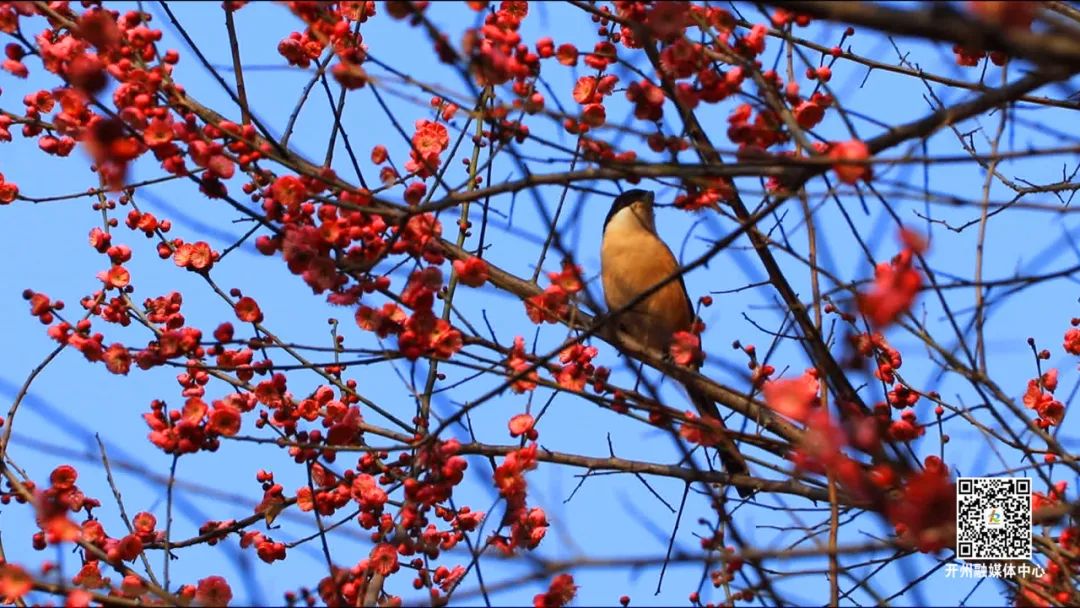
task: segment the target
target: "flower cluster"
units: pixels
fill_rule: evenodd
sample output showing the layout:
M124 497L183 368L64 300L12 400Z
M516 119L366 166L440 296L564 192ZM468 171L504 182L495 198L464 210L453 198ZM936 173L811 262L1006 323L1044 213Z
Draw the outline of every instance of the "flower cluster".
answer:
M199 604L205 606L227 606L233 598L231 589L226 579L220 576L214 575L200 580L194 590L193 599ZM182 588L181 595L185 595Z
M925 433L925 428L917 422L917 417L914 411L910 409L904 409L901 413L900 419L891 421L887 430L887 435L890 440L902 442L911 441L920 437Z
M679 331L673 334L669 347L669 354L677 365L695 368L699 367L705 360L705 354L701 347L700 329L696 327L694 332L688 331Z
M543 593L535 595L533 602L534 608L558 608L569 604L573 599L576 594L578 587L574 584L574 580L572 575L564 573L558 575L553 578L547 591Z
M1054 398L1054 393L1058 385L1058 372L1057 368L1052 368L1038 377L1028 381L1027 389L1023 397L1023 402L1026 407L1035 411L1039 417L1035 422L1042 428L1047 428L1060 423L1064 417L1065 406L1062 402Z
M241 549L246 549L253 546L259 559L268 564L285 559L287 555L287 548L284 543L275 541L270 537L256 530L250 530L242 535L239 545Z
M679 429L679 435L689 443L705 446L723 446L726 441L727 431L722 422L710 416L700 416L687 410L684 414L686 421Z
M471 256L463 260L454 260L452 266L460 282L467 286L475 288L480 287L486 283L489 278L489 271L487 263L480 257Z
M142 416L151 430L149 437L151 442L166 453L175 454L193 453L202 450L215 451L219 445L219 437L237 435L242 423L242 414L255 408L255 401L244 395L230 395L209 405L199 397L193 396L188 398L182 410L167 410L164 402L156 400L151 403L151 411Z
M735 189L731 181L725 178L707 178L701 185L695 184L688 186L685 193L677 195L673 203L677 208L694 211L706 208L713 208L720 202L727 202L735 199Z
M923 469L906 477L886 508L886 514L901 542L924 552L936 552L955 545L956 503L956 483L951 480L946 465L937 456L927 456Z
M1080 328L1075 327L1080 324L1080 318L1073 318L1071 322L1072 327L1065 332L1063 344L1063 349L1067 352L1074 355L1080 355Z
M0 172L0 205L5 205L13 202L19 193L18 187L15 183L6 181L3 174ZM0 128L0 141L3 141L3 134L7 130ZM2 127L2 123L0 123L0 127Z
M572 297L584 287L581 278L582 271L579 267L569 262L564 262L562 272L553 272L548 274L551 283L541 294L528 298L525 302L526 313L532 322L538 324L545 322L550 323L556 323L567 316L570 311Z
M539 55L530 51L527 46L521 44L521 36L518 31L524 18L528 15L528 3L522 0L510 0L501 3L499 9L488 13L482 27L466 31L461 45L469 61L469 68L478 85L483 86L503 84L513 79L518 83L539 72ZM448 45L436 46L443 60L451 59Z
M418 178L430 178L440 165L440 153L449 146L449 137L446 127L440 123L420 118L415 125L416 129L411 141L410 158L405 164L405 169L415 173Z
M865 497L868 493L861 464L844 453L849 444L848 434L844 428L835 423L827 410L818 408L809 413L805 423L806 427L801 441L790 457L798 470L821 474L830 473L835 476L841 487L856 496Z
M440 441L425 447L419 451L417 467L425 473L419 478L411 477L404 482L405 494L410 501L429 507L446 500L451 496L454 487L461 482L468 464L464 458L458 455L461 445L456 439ZM415 514L403 523L407 527L415 522Z
M440 221L431 213L412 215L406 222L403 231L394 226L395 236L400 235L392 248L391 253L400 253L404 252L434 264L440 264L445 260L445 255L439 243L442 233L442 226Z
M413 360L425 355L448 358L461 349L463 345L461 334L444 319L436 317L432 311L435 292L442 287L443 281L442 272L436 267L428 267L426 270L414 272L402 294L402 302L413 308L414 312L404 323L403 330L398 336L399 349L406 358Z
M595 370L592 361L598 353L597 348L580 344L574 344L562 350L558 358L562 364L555 373L556 380L560 386L573 391L583 391Z
M549 524L543 509L535 507L531 509L527 507L527 485L524 474L536 467L537 444L533 442L520 449L509 453L494 472L494 483L501 496L507 501L507 508L503 519L510 527L509 536L495 535L489 541L508 556L521 547L532 549L539 545L546 533Z
M873 358L877 364L874 373L875 377L883 382L891 384L896 381L895 373L902 365L903 360L899 351L892 347L882 334L875 332L873 333L862 333L854 335L851 340L857 354L864 358Z
M537 385L538 374L534 364L529 361L529 357L525 350L524 337L516 336L507 358L504 362L508 369L508 376L517 378L510 383L511 390L518 394L534 390Z
M894 322L911 307L922 286L922 276L914 267L914 257L926 251L926 243L919 236L905 229L900 235L905 247L889 262L879 263L875 268L875 277L873 288L868 292L859 293L858 300L859 311L878 327L886 326Z
M1007 31L1030 31L1036 13L1037 5L1024 2L1011 2L999 0L970 0L966 3L969 11L980 20L989 25ZM1008 61L1008 57L1003 51L997 50L988 51L981 49L968 47L958 44L953 47L957 64L961 66L972 67L977 66L982 59L988 55L995 65L1002 66Z
M32 538L34 547L39 550L45 549L46 545L75 540L84 537L79 525L72 521L68 515L84 511L90 517L94 508L100 507L100 501L86 496L76 485L78 474L75 468L69 465L61 465L52 471L49 478L50 484L48 488L39 491L33 482L28 480L23 482L24 489L32 495L36 508L36 522L41 531L34 533ZM9 479L8 485L13 489L0 495L0 502L7 505L13 498L20 503L27 502L26 497L13 488Z
M22 294L23 298L29 301L31 315L37 317L41 323L47 325L52 324L55 319L54 311L58 311L63 310L64 306L63 302L59 300L53 301L45 294L27 289Z
M763 383L763 392L764 398L769 407L778 413L798 421L807 421L812 410L819 404L820 383L817 377L817 370L812 368L807 370L798 378L770 380Z
M748 357L747 367L751 370L751 381L752 387L756 390L762 389L776 371L774 366L766 363L762 363L758 360L756 347L752 344L744 345L739 341L735 341L732 346L735 349L742 350ZM702 302L708 302L707 306L712 304L711 296L705 296Z
M833 167L837 177L842 182L848 184L855 184L862 180L870 180L872 176L872 167L865 163L871 156L869 148L864 142L857 140L849 140L833 143L828 149L828 157L834 162Z
M333 4L290 2L289 7L308 27L302 32L293 32L279 42L277 50L290 64L303 68L309 67L312 61L317 61L326 47L331 47L339 62L331 68L331 73L341 86L351 90L364 86L368 79L361 65L366 59L366 47L363 43L363 37L359 32L359 26L376 14L376 3L369 0Z
M611 94L618 80L616 75L605 75L601 77L587 76L579 78L573 89L573 99L583 106L581 121L590 127L599 127L606 121L606 112L603 102L603 98Z
M759 110L755 117L753 107L749 104L741 104L728 117L729 126L727 133L730 140L739 146L738 152L739 158L751 158L763 156L768 148L786 142L791 136L782 129L782 122L775 112L765 109Z

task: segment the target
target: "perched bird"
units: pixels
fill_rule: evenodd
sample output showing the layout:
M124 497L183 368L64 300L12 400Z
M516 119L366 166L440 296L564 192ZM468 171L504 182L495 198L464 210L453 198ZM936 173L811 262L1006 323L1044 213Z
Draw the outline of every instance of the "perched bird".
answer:
M679 265L671 251L656 233L653 208L654 193L634 188L616 197L605 221L601 247L601 276L604 295L609 312L617 313L643 294L677 272ZM671 280L632 307L616 315L615 321L618 332L644 345L667 353L674 333L691 330L695 319L694 307L688 295L682 276L675 280ZM724 468L728 474L748 474L745 460L732 440L725 435L717 447ZM690 399L702 417L714 419L723 428L723 422L713 401L692 387L686 386ZM739 494L745 498L754 493L749 488L738 488Z

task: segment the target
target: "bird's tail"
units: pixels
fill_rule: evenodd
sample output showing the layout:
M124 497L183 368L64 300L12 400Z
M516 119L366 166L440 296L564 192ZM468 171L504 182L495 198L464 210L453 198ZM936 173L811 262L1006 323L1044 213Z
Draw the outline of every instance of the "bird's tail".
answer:
M726 431L726 427L713 400L709 398L691 386L687 386L688 395L702 418L708 418L713 420L718 424L720 432L715 446L725 471L730 475L748 475L749 471L746 461L734 442ZM736 490L742 498L748 498L754 494L754 489L736 486Z

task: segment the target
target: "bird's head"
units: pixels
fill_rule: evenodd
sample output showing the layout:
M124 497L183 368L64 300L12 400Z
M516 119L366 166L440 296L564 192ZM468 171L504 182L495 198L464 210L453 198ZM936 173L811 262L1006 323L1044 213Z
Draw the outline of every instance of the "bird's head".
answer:
M653 192L639 189L632 189L621 194L615 198L605 221L604 228L605 233L613 222L617 223L622 229L639 227L651 232L655 232L654 213L653 208L655 196Z

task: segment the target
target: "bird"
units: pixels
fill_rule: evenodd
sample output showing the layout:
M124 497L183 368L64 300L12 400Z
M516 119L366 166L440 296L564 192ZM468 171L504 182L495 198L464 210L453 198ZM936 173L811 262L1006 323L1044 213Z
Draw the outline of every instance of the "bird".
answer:
M677 331L692 331L696 316L682 277L671 280L629 308L630 303L678 271L679 265L672 252L656 232L653 192L632 188L616 197L605 220L601 243L601 282L608 313L615 314L614 323L618 333L648 347L667 353L673 336ZM748 474L746 461L730 437L724 434L716 446L726 472L731 475ZM723 428L723 421L714 401L692 386L684 384L691 401L703 418L711 418ZM751 488L737 487L738 493L745 499L754 493Z

